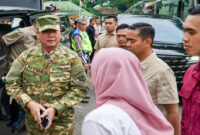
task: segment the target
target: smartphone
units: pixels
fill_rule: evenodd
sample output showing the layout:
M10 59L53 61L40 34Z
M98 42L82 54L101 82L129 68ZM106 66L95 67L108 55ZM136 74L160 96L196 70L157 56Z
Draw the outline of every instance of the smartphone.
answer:
M50 117L46 116L40 120L42 120L42 125L45 129L49 123L49 118Z
M42 125L45 129L49 123L49 117L47 116L43 117L45 118L41 118L42 124ZM40 110L40 114L44 113L42 112L44 111Z

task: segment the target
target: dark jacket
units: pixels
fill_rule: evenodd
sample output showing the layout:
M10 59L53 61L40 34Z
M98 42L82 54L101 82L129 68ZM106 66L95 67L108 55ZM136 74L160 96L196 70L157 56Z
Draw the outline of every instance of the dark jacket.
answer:
M95 30L93 26L89 25L86 29L86 31L88 35L91 42L93 48L94 48L95 42L94 38L95 36Z

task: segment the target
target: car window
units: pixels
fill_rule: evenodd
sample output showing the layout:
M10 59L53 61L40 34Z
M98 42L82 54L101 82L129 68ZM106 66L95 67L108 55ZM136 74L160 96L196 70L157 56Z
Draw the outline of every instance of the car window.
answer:
M129 17L126 18L120 18L119 20L119 24L126 23L130 25L136 23L141 22L145 22L151 24L155 29L155 37L154 41L158 41L170 43L182 43L182 38L184 34L184 32L182 28L182 24L181 21L177 20L163 19L151 18L145 17L147 18L137 17L126 19Z
M25 24L22 18L13 18L11 24L11 28L13 29L25 27Z

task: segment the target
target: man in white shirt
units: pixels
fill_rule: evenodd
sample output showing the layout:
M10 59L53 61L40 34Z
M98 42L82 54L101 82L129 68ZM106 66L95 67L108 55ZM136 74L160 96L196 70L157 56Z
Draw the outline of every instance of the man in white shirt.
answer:
M99 35L101 31L101 28L100 19L101 18L97 17L95 19L95 26L94 24L95 32L95 40L97 40L97 38Z

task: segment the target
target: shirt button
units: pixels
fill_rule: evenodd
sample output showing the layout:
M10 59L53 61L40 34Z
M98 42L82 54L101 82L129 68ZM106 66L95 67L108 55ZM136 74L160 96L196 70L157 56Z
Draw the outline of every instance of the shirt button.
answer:
M190 126L192 126L192 123L190 123Z
M193 109L194 108L197 106L193 105Z

